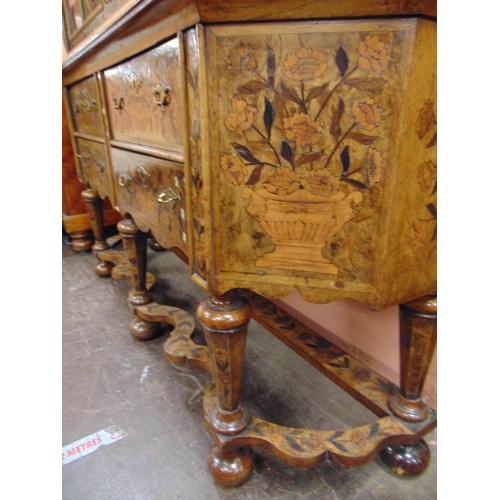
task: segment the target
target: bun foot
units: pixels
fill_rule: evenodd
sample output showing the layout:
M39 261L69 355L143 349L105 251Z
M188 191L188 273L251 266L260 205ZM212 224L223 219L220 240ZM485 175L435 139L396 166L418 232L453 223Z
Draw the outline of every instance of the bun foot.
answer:
M103 277L107 277L111 276L111 271L113 267L114 267L112 263L104 261L99 260L95 266L94 271L98 276Z
M253 455L251 448L242 448L232 452L221 453L216 445L211 451L209 457L209 469L212 476L217 483L225 487L235 487L240 485L247 481L252 474L254 466Z
M71 248L76 252L91 251L93 242L92 236L90 231L85 230L83 231L76 231L69 234L71 241Z
M140 340L148 340L158 336L160 328L160 324L143 320L135 316L130 325L130 334L134 337Z
M156 252L159 252L167 250L159 244L154 238L150 237L148 240L148 245L150 249Z
M399 475L404 476L409 476L418 475L425 471L430 461L430 453L428 445L424 440L420 440L417 444L412 446L398 445L390 446L384 449L380 452L380 456L383 462L392 470Z

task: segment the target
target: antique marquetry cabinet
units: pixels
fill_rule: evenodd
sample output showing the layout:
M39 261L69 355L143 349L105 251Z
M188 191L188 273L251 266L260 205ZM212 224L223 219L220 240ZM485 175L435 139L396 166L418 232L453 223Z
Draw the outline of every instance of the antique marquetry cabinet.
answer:
M83 193L93 223L98 275L110 275L113 263L102 230L102 200L107 197L124 218L118 225L130 261L133 286L128 299L135 314L130 333L143 340L154 336L161 321L176 325L164 346L168 360L207 368L214 379L204 398L206 426L215 443L208 463L215 480L227 486L242 484L253 471L252 447L262 447L293 466L312 466L326 457L348 466L364 464L379 452L386 463L400 474L419 474L429 462L429 449L421 437L437 424L437 414L421 400L422 385L436 344L437 285L436 276L437 210L436 3L432 1L302 1L137 0L119 3L104 17L111 2L94 2L102 18L98 26L83 22L76 34L94 26L84 39L68 34L69 55L63 66L64 95L68 105L80 180L89 187ZM375 414L377 419L361 427L324 431L285 428L253 417L238 403L247 324L252 316ZM296 321L289 320L270 300L285 297L295 288L308 302L325 303L345 298L355 299L374 311L400 304L401 383L398 388ZM192 279L211 295L197 309L208 346L196 346L189 338L195 319L181 310L153 302L148 290L145 240L150 232L161 246L172 249L189 263Z

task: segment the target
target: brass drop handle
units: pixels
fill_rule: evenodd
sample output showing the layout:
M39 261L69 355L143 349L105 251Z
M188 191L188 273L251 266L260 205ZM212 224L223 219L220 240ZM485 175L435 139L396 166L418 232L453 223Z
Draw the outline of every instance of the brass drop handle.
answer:
M132 180L130 177L124 174L120 174L118 179L118 183L121 187L126 188Z
M161 192L157 199L158 203L169 204L175 202L182 201L182 200L181 196L177 193L176 193L170 188L167 189ZM175 213L175 204L172 209L172 212Z
M155 104L159 106L164 106L168 105L171 101L171 93L172 89L168 86L160 84L153 89L152 94L155 96L154 99Z
M118 109L122 109L123 105L123 97L118 94L116 95L114 95L112 99L113 99L114 108L120 110Z
M98 171L99 172L103 172L104 170L105 165L103 161L101 160L97 160L96 162L95 160L96 167Z
M90 99L92 100L86 100L85 103L85 107L87 111L93 111L91 110L97 107L97 101L94 99Z
M139 176L141 183L143 187L147 187L148 184L151 177L151 174L147 171L143 165L138 165L136 168L137 175Z
M94 153L92 148L88 148L88 155L89 153L88 157L87 154L83 153L80 155L75 155L79 158L86 161L95 162Z

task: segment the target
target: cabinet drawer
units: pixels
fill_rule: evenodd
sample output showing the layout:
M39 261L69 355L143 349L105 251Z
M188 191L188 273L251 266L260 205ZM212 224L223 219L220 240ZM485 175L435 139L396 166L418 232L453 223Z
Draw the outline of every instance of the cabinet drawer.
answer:
M97 83L95 77L93 76L72 86L69 90L69 97L71 113L73 118L74 131L95 135L100 137L104 137L104 130L102 116L100 110Z
M183 167L178 164L144 155L112 148L111 155L116 188L116 198L117 204L122 214L128 212L143 231L151 230L159 243L165 248L178 247L187 254L187 240L184 175Z
M83 175L85 183L98 191L101 196L106 196L112 198L112 187L110 173L107 163L105 145L100 143L84 139L76 138L77 150L77 155Z
M179 44L177 39L173 39L160 46L131 60L105 71L105 80L106 96L112 139L122 141L178 151L182 151L182 106L179 61Z

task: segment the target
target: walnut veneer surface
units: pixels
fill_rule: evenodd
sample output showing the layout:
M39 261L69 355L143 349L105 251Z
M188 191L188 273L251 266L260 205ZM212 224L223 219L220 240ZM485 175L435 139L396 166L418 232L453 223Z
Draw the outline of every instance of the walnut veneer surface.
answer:
M325 303L344 298L356 299L374 311L411 301L436 292L437 191L436 170L436 3L431 1L292 1L140 0L127 2L72 47L62 68L80 180L110 202L127 220L122 226L130 255L136 255L140 233L150 232L163 247L176 249L186 256L193 280L209 292L215 301L199 307L214 363L219 365L218 351L241 352L245 333L238 333L250 316L244 304L220 298L229 291L245 289L271 299L286 297L295 287L309 302ZM214 436L242 433L249 420L238 408L238 368L230 375L216 372L219 409L208 419ZM435 299L408 308L423 320L407 326L419 338L416 349L409 339L408 366L425 364L434 347L435 328L426 323L435 312ZM422 420L421 405L406 402L419 400L422 376L411 368L402 385L403 399L391 402L393 411L402 418ZM213 476L224 483L220 475L232 445L214 437L219 449L211 458ZM227 311L237 329L223 335L230 343L222 345L212 330L229 331L215 320L216 310ZM241 471L247 471L249 459L245 453L237 458ZM154 316L137 310L143 325ZM226 360L232 367L240 364L238 356Z

